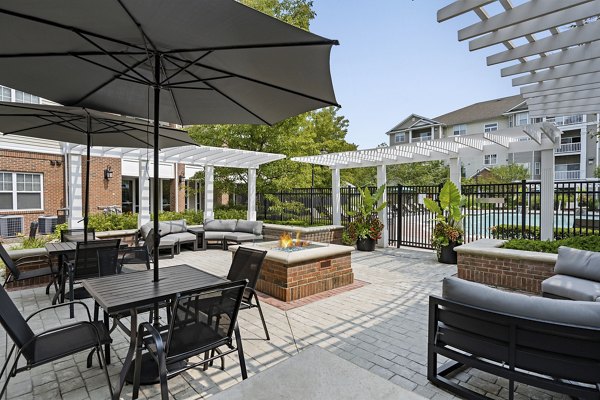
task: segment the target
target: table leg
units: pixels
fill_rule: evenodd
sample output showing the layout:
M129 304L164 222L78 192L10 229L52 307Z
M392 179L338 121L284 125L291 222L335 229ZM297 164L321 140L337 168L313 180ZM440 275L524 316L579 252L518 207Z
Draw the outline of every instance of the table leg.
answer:
M122 389L125 383L126 377L129 370L132 364L133 357L135 353L137 344L137 309L133 308L130 311L130 344L129 349L124 361L122 370L120 372L118 385L115 391L114 390L113 400L119 400Z
M105 360L106 364L110 364L111 363L110 358L110 343L106 343L108 344L105 344ZM110 319L109 315L105 312L103 314L103 321L107 332L109 332L110 328Z

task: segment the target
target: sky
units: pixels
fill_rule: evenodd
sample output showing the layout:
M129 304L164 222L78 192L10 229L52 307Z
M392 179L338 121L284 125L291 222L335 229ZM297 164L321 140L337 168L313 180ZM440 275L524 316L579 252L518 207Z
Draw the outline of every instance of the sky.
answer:
M499 70L506 65L487 67L485 60L486 56L504 48L499 47L469 52L467 42L458 42L457 30L479 21L473 13L441 23L436 20L437 10L449 4L452 0L313 0L313 7L317 14L310 27L312 32L325 37L339 40L340 44L332 49L331 64L332 77L338 102L343 108L338 112L349 120L349 133L346 139L358 145L361 149L374 147L383 142L388 142L386 132L412 113L432 118L476 102L518 94L520 89L512 87L510 79L501 77Z

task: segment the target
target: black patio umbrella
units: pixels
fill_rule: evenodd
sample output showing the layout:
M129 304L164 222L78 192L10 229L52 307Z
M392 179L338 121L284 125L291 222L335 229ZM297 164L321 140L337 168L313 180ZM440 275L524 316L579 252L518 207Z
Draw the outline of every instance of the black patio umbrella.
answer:
M329 70L330 49L336 42L291 26L231 0L56 0L51 2L40 0L3 0L0 6L0 24L3 28L3 36L0 42L0 69L3 84L71 106L79 106L153 119L155 131L159 130L159 120L185 125L223 123L271 124L306 111L337 104ZM155 231L158 231L158 190L153 193ZM158 257L155 257L154 281L158 281ZM154 162L154 178L158 178L158 162ZM158 160L158 144L153 154Z
M5 135L18 135L86 145L87 151L85 182L86 190L85 194L84 223L84 230L88 228L90 180L90 150L92 146L101 146L135 148L152 148L154 144L154 136L153 125L147 121L76 107L68 107L49 105L40 105L0 102L0 131ZM185 131L160 126L158 138L159 149L196 144ZM87 242L87 234L83 239Z

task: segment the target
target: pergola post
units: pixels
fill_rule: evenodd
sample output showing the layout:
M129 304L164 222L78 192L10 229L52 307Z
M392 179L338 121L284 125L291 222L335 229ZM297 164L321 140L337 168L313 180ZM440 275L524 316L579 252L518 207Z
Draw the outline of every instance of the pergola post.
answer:
M453 157L449 159L450 179L456 186L460 192L461 190L461 169L460 158L458 157Z
M68 224L69 228L83 228L83 202L82 179L82 174L83 170L82 159L81 155L69 154L67 155L69 172L68 176L69 180L69 211Z
M204 169L205 177L205 191L204 214L204 220L214 219L214 166L210 165L206 165Z
M389 242L388 223L388 219L387 204L378 214L379 218L383 224L383 231L381 237L378 242L378 246L383 247L388 247ZM377 165L377 188L386 185L387 180L386 175L386 165ZM381 204L387 201L387 186L379 202Z
M137 202L139 210L138 215L138 228L150 221L150 187L149 162L145 159L140 159L138 163L139 168L138 191ZM154 189L158 191L158 188Z
M541 150L541 191L540 195L541 199L540 226L541 240L554 240L553 228L554 198L554 153L553 149Z
M257 168L248 168L248 176L247 180L248 188L248 195L247 216L248 221L256 221L256 188Z
M332 168L332 208L333 225L341 225L341 201L340 178L340 168Z

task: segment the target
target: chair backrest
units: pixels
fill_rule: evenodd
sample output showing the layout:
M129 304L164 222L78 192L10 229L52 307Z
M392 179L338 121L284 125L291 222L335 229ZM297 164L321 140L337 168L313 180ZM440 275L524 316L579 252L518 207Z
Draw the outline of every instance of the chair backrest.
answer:
M141 264L145 265L147 270L151 269L150 268L150 255L146 246L139 247L131 247L126 249L120 261L121 266L129 264Z
M77 228L75 229L69 229L61 230L61 242L78 242L84 240L84 228ZM95 233L95 229L92 228L88 228L88 240L96 240Z
M187 358L200 353L208 347L226 344L231 344L238 313L242 300L247 281L230 282L178 295L173 303L172 316L166 343L166 352L167 360Z
M33 332L25 320L4 288L0 286L0 323L17 347L20 349L30 340L35 336ZM24 349L23 353L27 359L31 359L32 351L28 351L28 349Z
M153 255L154 247L154 229L150 229L145 237L144 242L144 246L145 246L147 250L149 255L151 256Z
M30 225L29 237L33 240L36 236L39 224L38 221L32 221Z
M97 250L97 259L99 276L102 277L103 276L114 275L119 273L119 265L118 261L119 253L119 248L109 247L111 248L101 248Z
M0 242L0 258L13 275L14 279L18 279L20 272L14 261L10 256L7 251L4 247Z
M86 242L77 242L77 246L74 263L74 279L82 279L99 276L98 257L98 250L105 249L119 249L120 239L113 239L109 240L95 240Z
M236 281L246 279L248 280L248 288L255 289L262 267L263 262L266 255L267 251L243 247L239 247L235 254L227 276L227 280Z

